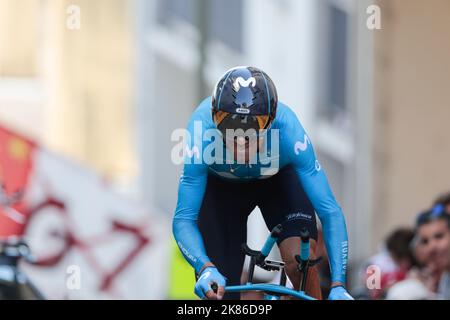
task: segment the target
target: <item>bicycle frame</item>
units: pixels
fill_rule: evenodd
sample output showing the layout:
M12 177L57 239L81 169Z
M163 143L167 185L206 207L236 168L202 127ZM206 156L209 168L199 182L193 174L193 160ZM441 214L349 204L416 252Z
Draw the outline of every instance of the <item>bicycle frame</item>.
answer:
M248 279L246 285L230 286L225 287L225 292L237 292L260 291L264 293L264 300L278 300L283 296L289 296L304 300L317 300L306 294L305 289L309 267L313 266L319 262L321 258L314 260L310 260L310 239L308 231L304 229L300 233L301 241L300 255L296 255L295 258L298 263L298 269L302 274L301 286L299 291L294 290L286 287L286 276L283 262L277 262L266 260L282 231L282 226L278 224L272 231L260 252L250 249L245 243L241 246L246 255L250 256L250 263L248 273ZM280 284L252 284L254 271L256 266L269 271L278 271L282 272L280 280Z

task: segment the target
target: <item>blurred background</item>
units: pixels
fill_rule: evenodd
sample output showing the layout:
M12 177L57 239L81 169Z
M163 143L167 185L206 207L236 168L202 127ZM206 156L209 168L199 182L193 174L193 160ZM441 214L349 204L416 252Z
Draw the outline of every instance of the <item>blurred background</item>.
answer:
M15 206L25 217L23 221L9 222L6 212L0 222L3 239L15 234L28 236L32 251L37 255L65 256L52 264L42 258L39 265L25 264L24 269L49 298L140 298L161 299L194 298L192 270L186 266L172 242L170 225L176 204L178 179L182 168L171 162L172 130L186 126L188 119L201 100L210 94L217 79L228 69L237 65L252 65L265 70L276 83L280 99L293 108L308 131L337 198L346 216L350 240L349 287L356 292L364 284L360 271L370 257L384 250L385 237L399 228L413 228L417 213L432 206L436 197L450 190L450 141L447 128L450 117L450 2L445 0L146 0L0 0L0 126L1 130L0 173L7 194L23 189L26 195ZM43 198L60 201L65 207L50 208L28 228L33 209ZM68 265L81 265L82 287L77 290L66 287ZM261 221L250 225L249 242L260 243L267 232ZM145 238L145 246L128 266L112 270L122 256L128 261L135 245ZM366 24L379 7L381 29L371 30ZM124 228L121 223L131 228L132 239L122 240ZM103 248L96 236L110 232ZM86 239L91 239L93 248L86 256ZM10 160L18 154L27 159L27 163ZM11 172L21 171L20 182ZM68 231L67 216L74 221Z

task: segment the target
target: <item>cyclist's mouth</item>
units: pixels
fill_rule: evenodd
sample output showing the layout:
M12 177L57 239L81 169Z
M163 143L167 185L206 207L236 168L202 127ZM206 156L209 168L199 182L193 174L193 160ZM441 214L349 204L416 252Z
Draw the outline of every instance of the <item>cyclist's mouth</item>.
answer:
M253 141L250 143L249 139L241 140L238 137L234 142L234 160L240 163L246 163L250 162L250 158L253 158L254 154L255 156L257 152L257 142Z
M224 139L225 145L228 150L233 151L234 161L240 164L247 164L256 157L258 152L262 146L263 139L260 137L235 136L233 139Z

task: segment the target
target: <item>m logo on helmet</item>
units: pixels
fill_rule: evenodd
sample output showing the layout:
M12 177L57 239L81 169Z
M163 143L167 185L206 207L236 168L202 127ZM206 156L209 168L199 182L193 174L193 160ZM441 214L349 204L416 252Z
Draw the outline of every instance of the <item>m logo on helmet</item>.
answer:
M236 93L237 92L243 87L247 88L251 85L253 87L257 86L256 85L256 79L253 77L248 78L250 79L245 80L241 77L237 77L233 84L233 89Z

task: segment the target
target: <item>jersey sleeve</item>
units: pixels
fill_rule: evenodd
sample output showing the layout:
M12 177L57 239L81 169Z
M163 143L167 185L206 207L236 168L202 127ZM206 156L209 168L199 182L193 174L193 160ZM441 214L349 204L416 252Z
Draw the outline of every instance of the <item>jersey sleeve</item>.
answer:
M311 141L297 117L293 111L289 110L286 117L282 135L282 150L286 153L298 176L303 187L315 210L322 224L322 228L330 265L332 281L345 283L346 279L346 271L348 252L348 242L346 224L343 212L336 200L333 194L324 171L316 157Z
M197 224L198 215L203 199L206 187L208 167L204 162L202 158L202 137L203 125L202 121L194 116L189 123L187 130L187 135L183 144L184 161L182 174L179 180L178 199L172 225L174 237L180 250L185 258L198 273L206 262L210 261L206 253L202 237Z

